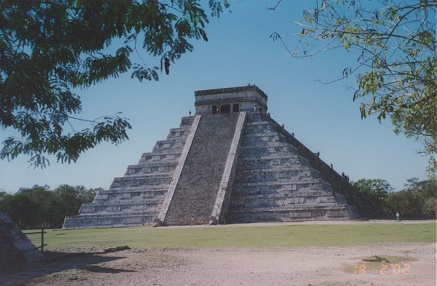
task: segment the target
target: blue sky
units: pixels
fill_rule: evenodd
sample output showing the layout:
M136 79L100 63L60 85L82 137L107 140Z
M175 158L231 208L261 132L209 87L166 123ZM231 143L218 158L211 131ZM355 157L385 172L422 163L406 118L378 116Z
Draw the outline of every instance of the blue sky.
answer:
M362 178L373 179L378 178L387 180L396 190L400 190L409 178L427 179L426 170L427 159L417 154L421 147L417 142L402 135L394 135L390 120L379 123L374 116L361 121L358 102L352 102L354 80L350 79L327 85L321 84L318 80L333 80L340 76L344 67L352 65L357 61L354 55L341 50L320 55L313 59L301 59L291 58L279 42L273 42L269 37L273 32L287 34L301 30L293 23L301 19L304 8L311 8L312 1L284 1L273 13L265 8L273 6L277 1L245 1L233 1L232 13L224 13L219 19L213 18L206 28L209 42L194 42L194 52L185 55L171 67L169 76L162 74L159 82L137 82L127 74L79 92L83 102L83 118L91 119L104 115L122 112L124 116L129 118L133 128L129 133L130 140L120 145L102 144L82 155L76 164L58 164L53 158L49 167L42 170L31 167L24 156L10 162L0 160L0 191L14 193L21 187L30 187L36 184L49 186L53 189L62 184L82 185L88 188L109 187L115 177L123 176L128 165L136 164L144 152L151 152L156 141L165 139L170 129L179 126L181 118L194 110L194 91L199 90L240 86L255 84L268 95L268 105L271 116L311 150L320 153L323 160L334 167L339 173L344 172L354 181ZM293 46L297 44L297 38L288 37L284 39ZM9 130L0 130L1 138L9 135ZM151 65L158 65L160 60L156 59Z

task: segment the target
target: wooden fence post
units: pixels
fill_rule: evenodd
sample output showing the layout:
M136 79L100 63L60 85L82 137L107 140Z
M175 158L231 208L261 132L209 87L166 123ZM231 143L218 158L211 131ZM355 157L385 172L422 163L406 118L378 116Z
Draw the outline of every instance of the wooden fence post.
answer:
M44 229L42 226L41 231L41 252L44 252Z

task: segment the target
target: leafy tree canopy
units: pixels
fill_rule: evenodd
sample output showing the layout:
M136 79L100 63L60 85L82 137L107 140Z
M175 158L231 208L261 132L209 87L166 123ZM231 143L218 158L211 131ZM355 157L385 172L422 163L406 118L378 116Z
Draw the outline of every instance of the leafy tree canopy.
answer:
M8 214L20 227L26 229L43 228L57 228L62 227L65 217L77 214L82 204L92 202L95 195L100 189L87 189L82 186L76 186L62 185L53 190L46 186L40 186L36 185L31 188L22 188L14 194L5 194L0 200L0 210Z
M88 120L77 116L82 111L80 96L71 91L75 88L85 88L130 71L132 77L140 80L158 80L160 70L168 74L170 66L185 53L194 50L190 40L208 40L204 27L208 22L208 17L199 0L56 0L28 0L24 1L6 0L0 2L0 95L0 125L2 129L15 130L18 135L9 137L4 140L0 152L0 159L13 159L22 154L30 156L30 162L35 166L45 167L48 162L46 155L54 155L59 162L75 162L81 153L104 141L117 144L129 138L126 131L132 127L126 118L122 118L119 114ZM229 5L227 1L208 0L211 16L217 16ZM150 56L158 62L158 66L146 62L145 56ZM140 57L139 63L131 63L132 52ZM114 40L122 44L112 51ZM76 127L87 123L89 128Z
M394 219L396 211L400 213L403 218L435 218L437 211L437 181L433 179L421 181L416 178L407 179L407 182L402 190L395 192L388 181L380 179L361 179L353 183L355 187L356 187L370 198L374 202L383 208L387 214L391 214Z
M380 179L360 179L352 184L365 194L375 203L380 206L382 206L384 199L394 190L388 181Z
M424 215L430 216L436 218L437 208L437 179L432 179L423 181L419 181L419 179L415 178L410 178L407 182L403 191L413 193L419 202L420 208L415 212Z
M303 12L303 20L298 24L301 30L299 34L301 39L295 50L288 47L283 35L275 32L271 37L282 42L293 57L312 57L329 50L340 48L357 54L357 62L344 68L337 80L354 76L357 84L352 99L361 101L360 108L362 119L374 114L380 120L391 117L396 133L403 133L408 137L417 139L423 143L425 153L430 155L430 173L437 171L437 84L436 11L437 5L435 0L377 0L373 1L353 0L317 0L312 8ZM278 0L273 9L276 9L282 0Z

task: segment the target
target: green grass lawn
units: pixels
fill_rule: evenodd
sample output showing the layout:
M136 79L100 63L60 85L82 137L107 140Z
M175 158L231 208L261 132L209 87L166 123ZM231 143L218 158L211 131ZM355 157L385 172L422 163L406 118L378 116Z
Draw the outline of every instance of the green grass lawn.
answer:
M148 226L138 227L103 229L69 230L47 230L44 239L47 244L46 249L64 248L106 248L120 246L128 246L132 248L191 248L212 247L266 248L285 247L330 246L348 246L378 243L425 242L436 242L436 222L430 223L411 224L407 222L397 223L391 224L366 223L346 224L307 224L259 226L255 225L235 226L185 227L165 227L155 228ZM36 246L40 245L40 235L27 235Z

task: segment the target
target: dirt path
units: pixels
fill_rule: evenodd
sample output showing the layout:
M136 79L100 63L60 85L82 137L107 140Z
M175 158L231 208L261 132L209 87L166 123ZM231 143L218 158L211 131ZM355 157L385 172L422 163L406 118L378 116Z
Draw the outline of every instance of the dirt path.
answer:
M333 285L436 285L436 243L393 244L382 244L369 246L347 247L316 247L273 249L189 249L166 249L128 250L102 254L69 254L21 273L7 276L0 276L0 284L5 285L154 285L225 285ZM362 259L374 255L389 257L403 257L402 261L394 263L375 263L376 267L368 263L363 265Z

